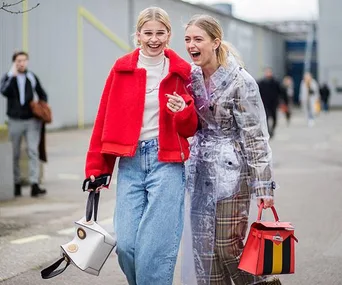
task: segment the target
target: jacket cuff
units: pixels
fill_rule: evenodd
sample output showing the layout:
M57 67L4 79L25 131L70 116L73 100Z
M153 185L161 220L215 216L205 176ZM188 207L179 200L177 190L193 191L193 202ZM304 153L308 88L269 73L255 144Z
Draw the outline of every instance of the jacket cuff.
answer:
M176 125L185 121L191 116L193 110L192 109L192 108L187 105L186 105L184 109L181 111L174 113L174 119L176 123Z
M88 178L92 175L97 176L99 176L103 174L112 174L114 166L115 160L115 156L110 155L106 155L98 152L93 152L89 151L87 154L86 164L85 171L85 177Z
M273 181L254 181L250 183L250 187L252 188L252 193L255 193L256 197L273 197L274 195L274 191L277 187L276 183Z

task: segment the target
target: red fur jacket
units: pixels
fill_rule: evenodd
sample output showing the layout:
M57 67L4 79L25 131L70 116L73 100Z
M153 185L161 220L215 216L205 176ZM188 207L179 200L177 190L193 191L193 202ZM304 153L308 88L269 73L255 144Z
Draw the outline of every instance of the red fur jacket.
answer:
M125 156L133 157L136 151L142 125L145 99L146 81L146 70L142 68L137 68L139 48L134 51L118 59L111 70L104 88L91 138L86 160L85 174L87 178L91 175L96 176L107 173L112 173L116 157ZM169 58L170 64L168 75L161 81L159 89L159 134L158 138L159 144L158 157L159 161L168 162L183 162L189 157L189 146L187 138L193 136L196 130L198 122L193 99L185 90L185 82L189 81L191 68L189 64L173 51L167 48L164 55ZM168 99L164 94L173 94L173 91L182 96L188 106L183 111L174 113L169 110L166 105Z

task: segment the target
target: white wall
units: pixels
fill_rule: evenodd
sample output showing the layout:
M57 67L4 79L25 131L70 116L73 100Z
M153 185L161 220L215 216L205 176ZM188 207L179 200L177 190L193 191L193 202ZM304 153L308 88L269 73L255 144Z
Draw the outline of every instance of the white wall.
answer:
M115 35L127 45L132 45L132 39L131 35L134 31L135 20L140 10L153 5L162 7L169 13L173 27L172 48L185 58L189 59L184 47L184 26L192 15L200 13L208 13L218 18L224 28L226 39L234 44L241 53L251 74L256 77L261 77L264 66L273 66L276 76L282 76L284 72L284 45L283 38L280 34L222 14L178 0L72 0L28 0L28 7L33 6L39 2L39 7L27 13L28 21L28 35L25 39L25 23L23 26L23 15L12 15L0 11L1 35L0 70L1 75L5 73L11 65L11 55L15 49L22 49L23 41L28 40L28 51L30 55L30 67L39 77L49 96L49 101L53 109L54 122L49 128L58 128L68 126L74 126L80 123L91 124L94 119L104 83L110 68L115 60L127 52L108 37ZM5 120L5 99L0 97L0 126ZM90 13L90 18L80 17L78 13L80 6ZM104 31L103 26L109 29Z
M342 106L342 19L341 15L342 9L342 0L319 0L320 17L318 23L318 47L319 69L319 79L320 83L327 82L331 90L331 106Z

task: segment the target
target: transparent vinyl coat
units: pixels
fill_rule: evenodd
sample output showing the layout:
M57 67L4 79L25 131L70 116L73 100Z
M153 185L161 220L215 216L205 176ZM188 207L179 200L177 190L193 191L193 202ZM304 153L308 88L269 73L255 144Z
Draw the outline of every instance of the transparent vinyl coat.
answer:
M183 256L182 285L202 285L210 284L209 278L212 267L212 257L214 249L215 237L216 205L218 201L231 198L243 191L248 191L249 196L262 197L273 196L271 162L272 154L268 142L269 138L264 109L256 82L243 68L238 65L234 57L231 54L228 58L228 68L222 66L211 76L208 89L205 85L201 68L193 65L190 88L191 88L200 122L199 128L192 141L190 158L187 164L187 178L186 187L187 193L185 225L183 243ZM248 220L250 208L243 207L236 210L239 217Z

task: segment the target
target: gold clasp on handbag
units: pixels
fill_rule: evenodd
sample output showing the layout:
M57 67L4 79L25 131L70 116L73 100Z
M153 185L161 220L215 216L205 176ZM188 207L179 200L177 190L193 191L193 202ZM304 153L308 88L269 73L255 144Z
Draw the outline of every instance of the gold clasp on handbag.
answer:
M78 251L78 245L74 244L69 244L71 245L68 245L67 249L70 253L74 253Z
M279 234L275 234L277 235L273 236L273 240L280 242L283 242L283 236L282 238Z

